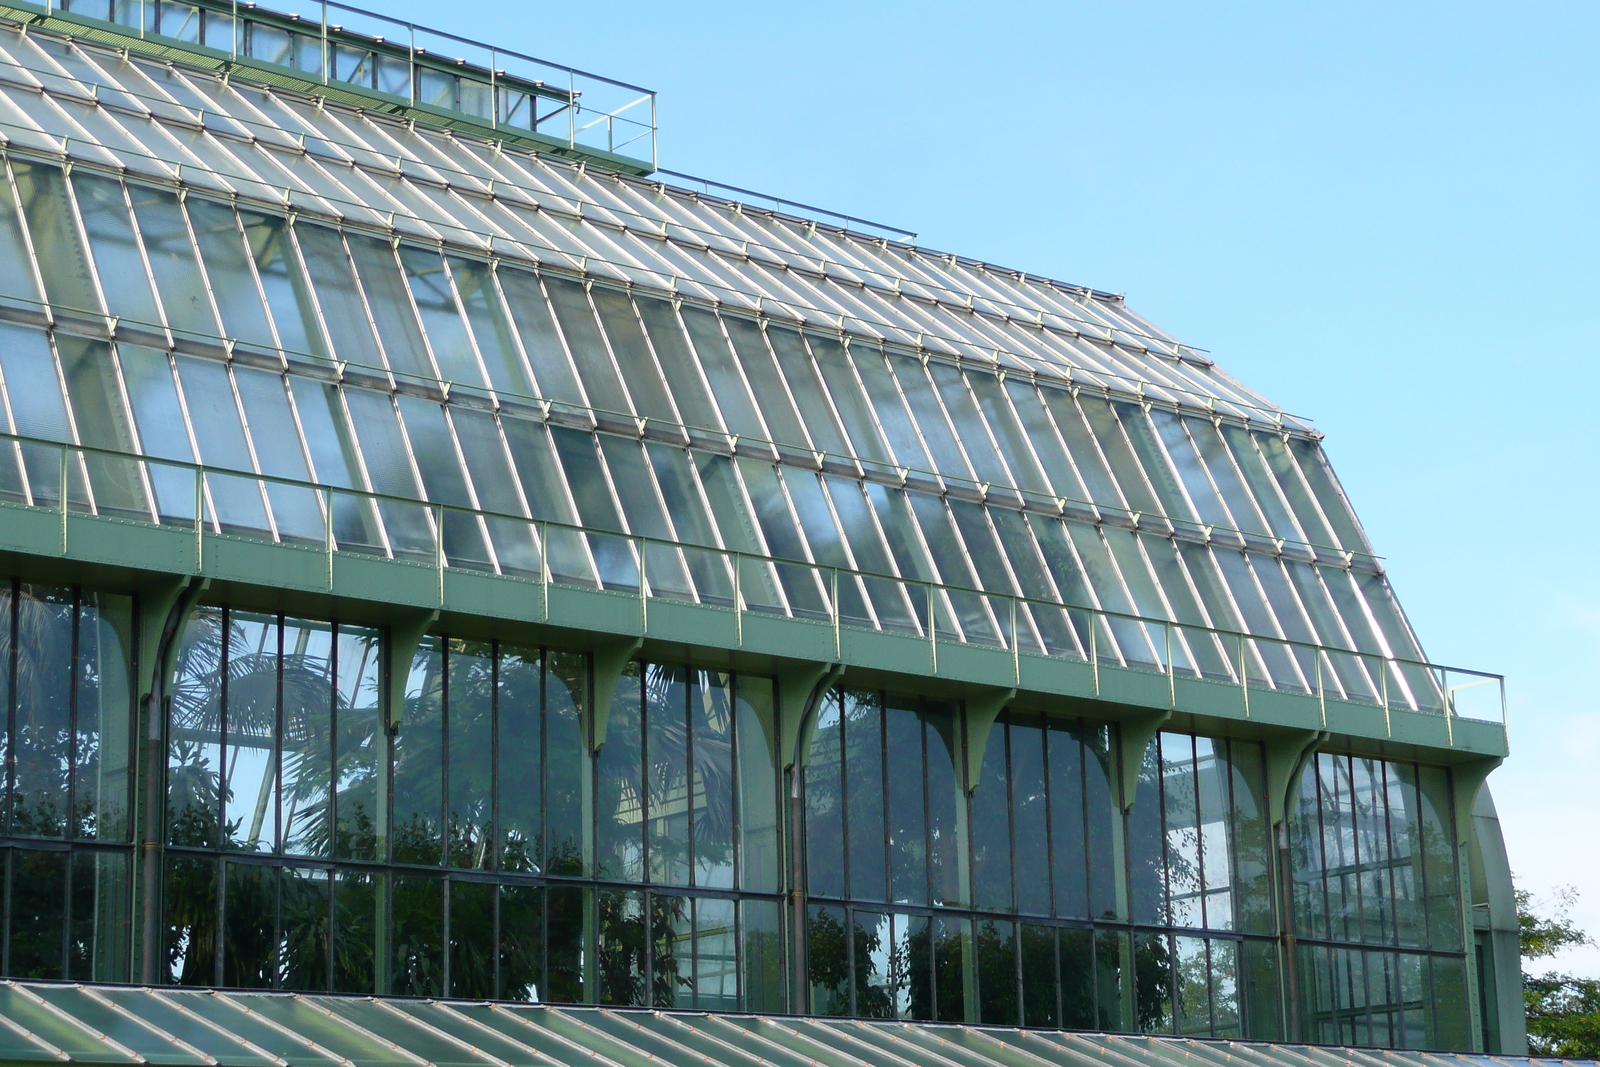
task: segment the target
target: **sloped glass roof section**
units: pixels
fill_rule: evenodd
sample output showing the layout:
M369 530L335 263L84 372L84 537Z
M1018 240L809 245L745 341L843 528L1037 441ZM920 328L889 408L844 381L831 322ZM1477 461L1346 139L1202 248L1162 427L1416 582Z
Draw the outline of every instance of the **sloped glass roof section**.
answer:
M1128 666L1179 665L1194 676L1437 710L1438 680L1382 662L1424 658L1312 430L1127 309L1119 298L540 155L522 148L66 38L37 28L0 34L0 365L13 444L0 459L0 492L8 499L260 538L745 609ZM35 440L80 447L70 460L48 459ZM176 466L130 464L132 454Z
M220 1065L224 1067L401 1067L512 1067L578 1063L623 1067L666 1065L689 1067L906 1067L907 1063L936 1067L1086 1067L1093 1064L1139 1067L1487 1067L1578 1062L1518 1057L1024 1030L1014 1028L465 1002L5 982L0 983L0 1052L8 1062L101 1064Z

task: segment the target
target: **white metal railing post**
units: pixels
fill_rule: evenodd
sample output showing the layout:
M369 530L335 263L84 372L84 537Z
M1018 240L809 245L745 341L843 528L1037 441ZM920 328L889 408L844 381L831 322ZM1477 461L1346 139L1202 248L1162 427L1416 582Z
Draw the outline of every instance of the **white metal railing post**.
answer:
M543 599L543 619L548 622L550 615L550 574L548 553L549 535L548 521L539 522L538 530L540 559L539 568Z
M329 25L327 0L322 0L321 7L321 39L320 43L322 54L322 81L324 85L329 85L334 55L332 46L329 39Z
M1381 682L1381 698L1386 728L1386 735L1392 736L1392 729L1389 698L1389 661L1385 658L1380 658Z
M575 83L575 73L569 70L568 74L569 80L569 90L567 110L569 115L569 148L575 148L576 144L577 120L577 93Z
M203 468L197 466L193 470L194 475L195 515L195 555L196 573L203 573L204 563L203 549L204 543L205 481Z
M1098 620L1097 613L1090 611L1089 616L1089 630L1090 634L1089 653L1095 696L1100 696L1100 672L1098 650Z
M1248 718L1250 717L1248 673L1248 654L1245 634L1241 632L1238 636L1239 646L1239 666L1243 716Z
M839 600L839 571L836 566L831 569L831 604L833 619L834 641L834 650L835 660L839 660L842 645L841 639L842 612Z
M1173 648L1172 633L1172 624L1170 620L1164 622L1165 650L1167 672L1169 679L1169 707L1176 708L1175 670L1172 653Z
M324 508L324 549L327 560L327 586L330 594L333 590L335 569L334 562L335 545L334 526L334 495L331 487L326 487L322 493Z
M61 514L60 547L63 557L67 552L69 523L68 519L69 453L68 446L62 445L59 450L60 457L59 472L58 501Z
M638 554L638 583L640 603L640 616L641 636L648 631L648 602L646 561L647 557L645 539L639 535L636 539Z
M435 556L435 564L438 580L437 584L438 588L437 597L439 606L443 608L445 600L445 571L447 564L447 558L444 543L444 505L435 503L432 508L436 517L434 536L436 545Z
M927 618L927 625L930 648L930 669L933 673L938 674L938 661L936 607L935 592L932 582L926 584Z
M1315 673L1321 725L1326 728L1327 722L1325 682L1323 667L1323 657L1320 651L1314 652L1316 668Z
M738 646L742 648L743 644L743 623L744 611L742 587L742 554L734 551L733 556L734 579L733 595L736 629L736 641Z

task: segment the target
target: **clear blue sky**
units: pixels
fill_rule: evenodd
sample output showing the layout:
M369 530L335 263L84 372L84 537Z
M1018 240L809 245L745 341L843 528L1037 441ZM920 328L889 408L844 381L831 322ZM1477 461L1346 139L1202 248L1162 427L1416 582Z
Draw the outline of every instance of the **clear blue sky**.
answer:
M1600 697L1600 565L1596 561L1600 315L1600 7L1592 4L946 3L831 2L785 6L701 2L547 4L484 0L473 6L366 0L388 13L658 89L662 166L908 227L928 246L1126 294L1130 305L1289 410L1313 418L1432 660L1509 675L1513 757L1491 780L1520 883L1540 895L1572 883L1584 894L1575 917L1600 937ZM1600 951L1577 951L1562 963L1600 975Z

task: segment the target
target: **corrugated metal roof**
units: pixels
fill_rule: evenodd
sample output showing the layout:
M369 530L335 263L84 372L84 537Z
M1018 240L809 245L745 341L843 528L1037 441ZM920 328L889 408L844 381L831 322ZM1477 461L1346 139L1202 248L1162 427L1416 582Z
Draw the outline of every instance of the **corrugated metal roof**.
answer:
M235 992L0 981L0 1063L49 1062L226 1067L510 1067L583 1064L601 1067L1041 1067L1384 1067L1477 1067L1581 1061L1029 1030L961 1025L478 1002Z

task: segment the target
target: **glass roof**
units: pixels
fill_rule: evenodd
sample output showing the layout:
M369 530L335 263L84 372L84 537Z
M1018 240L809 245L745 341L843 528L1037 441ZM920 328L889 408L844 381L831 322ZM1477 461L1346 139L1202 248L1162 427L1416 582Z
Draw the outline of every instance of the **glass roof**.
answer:
M0 982L0 1055L10 1062L256 1067L511 1067L590 1063L616 1067L909 1067L1106 1067L1505 1067L1585 1061L1048 1031L921 1023L608 1009L590 1007L26 983Z
M650 585L702 603L757 597L793 615L847 614L876 628L917 630L928 622L900 582L923 582L1414 661L1424 658L1311 428L1267 402L1109 296L463 137L36 32L0 39L0 130L8 139L0 191L0 373L9 434L444 505L481 515L446 523L437 548L428 512L392 504L328 515L318 495L247 478L208 478L202 509L215 529L361 550L509 574L545 569L596 588L638 587L644 560L595 534L542 545L526 519L686 546L649 557ZM81 494L94 511L155 521L194 521L194 483L84 464ZM1160 633L1115 623L1101 632L1041 616L1023 620L1025 649L1163 663ZM1212 677L1246 673L1306 693L1324 685L1315 657L1232 651L1201 636L1183 656ZM695 546L868 575L830 590L814 571L771 570L757 589ZM996 643L1005 627L981 596L949 593L939 610L958 639ZM22 448L0 491L32 504L58 498L60 478ZM1345 694L1370 700L1379 682L1361 663L1327 666Z

